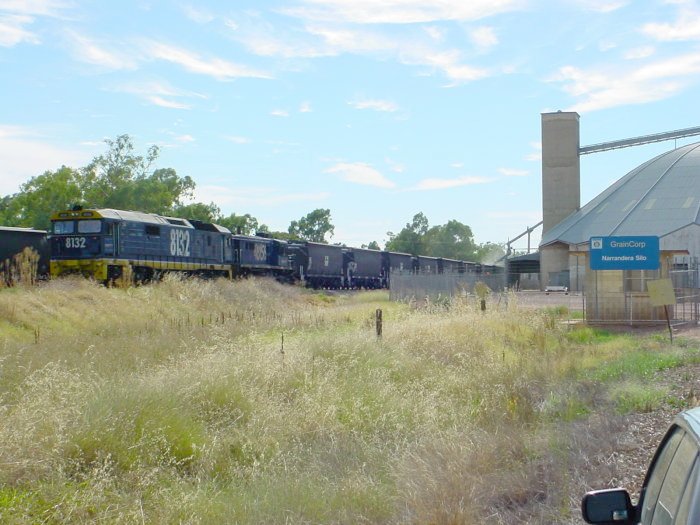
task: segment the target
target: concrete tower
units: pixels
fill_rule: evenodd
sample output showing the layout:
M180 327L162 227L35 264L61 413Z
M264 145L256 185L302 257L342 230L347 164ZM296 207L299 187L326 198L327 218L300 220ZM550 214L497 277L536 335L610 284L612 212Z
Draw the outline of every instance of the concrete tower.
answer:
M542 114L542 195L543 217L543 234L580 208L580 171L579 148L579 115L575 112L559 112ZM541 285L543 289L548 284L568 284L569 256L567 245L562 243L542 248L540 265L541 275Z

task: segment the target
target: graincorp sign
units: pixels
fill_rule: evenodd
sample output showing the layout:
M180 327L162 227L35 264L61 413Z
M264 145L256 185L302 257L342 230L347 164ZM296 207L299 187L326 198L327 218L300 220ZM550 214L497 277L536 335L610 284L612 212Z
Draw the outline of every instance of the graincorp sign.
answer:
M658 270L660 265L659 246L659 238L655 236L632 236L628 237L590 237L590 270Z

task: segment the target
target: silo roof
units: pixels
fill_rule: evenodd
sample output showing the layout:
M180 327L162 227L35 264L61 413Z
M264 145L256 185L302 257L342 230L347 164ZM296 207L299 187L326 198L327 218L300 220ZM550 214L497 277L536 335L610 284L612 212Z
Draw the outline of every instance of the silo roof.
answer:
M678 148L660 155L639 166L617 181L579 210L544 234L540 246L545 246L558 242L577 244L586 242L593 236L657 236L662 237L691 224L700 224L700 142Z

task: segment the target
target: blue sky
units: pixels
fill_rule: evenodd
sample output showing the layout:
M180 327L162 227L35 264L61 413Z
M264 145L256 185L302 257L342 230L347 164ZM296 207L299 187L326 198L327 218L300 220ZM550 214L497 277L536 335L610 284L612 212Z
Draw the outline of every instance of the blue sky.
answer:
M455 219L471 226L477 242L505 242L541 220L540 113L561 110L581 113L581 146L700 125L700 5L695 1L559 0L329 0L160 2L156 1L0 0L0 195L14 193L28 178L65 165L80 167L105 150L104 139L128 133L141 153L152 143L162 147L158 167L171 167L197 181L196 201L214 202L226 213L251 214L274 229L286 230L289 223L316 208L330 208L336 231L332 241L354 245L387 239L386 231L397 232L421 210L433 226ZM670 142L582 156L582 205L643 161L675 146ZM526 237L514 246L525 249Z

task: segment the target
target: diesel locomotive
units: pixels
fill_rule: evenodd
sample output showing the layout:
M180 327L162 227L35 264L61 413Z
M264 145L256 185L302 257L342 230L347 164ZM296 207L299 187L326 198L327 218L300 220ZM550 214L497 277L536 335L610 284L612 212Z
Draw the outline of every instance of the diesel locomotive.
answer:
M54 213L51 219L52 224L50 240L51 255L50 272L53 277L71 273L82 273L103 282L119 278L129 270L137 281L149 280L157 277L164 272L175 271L214 276L219 275L231 277L233 257L233 240L229 231L217 225L141 212L106 209L76 209Z
M52 226L49 239L51 253L50 272L54 277L72 273L79 273L107 283L126 275L138 282L156 279L166 272L179 272L206 277L222 276L230 278L248 275L267 275L286 282L301 282L310 287L336 289L387 288L392 273L480 273L484 268L476 263L456 260L303 241L294 242L275 239L262 235L250 236L231 233L227 228L215 224L142 212L107 209L76 209L57 212L51 218Z

